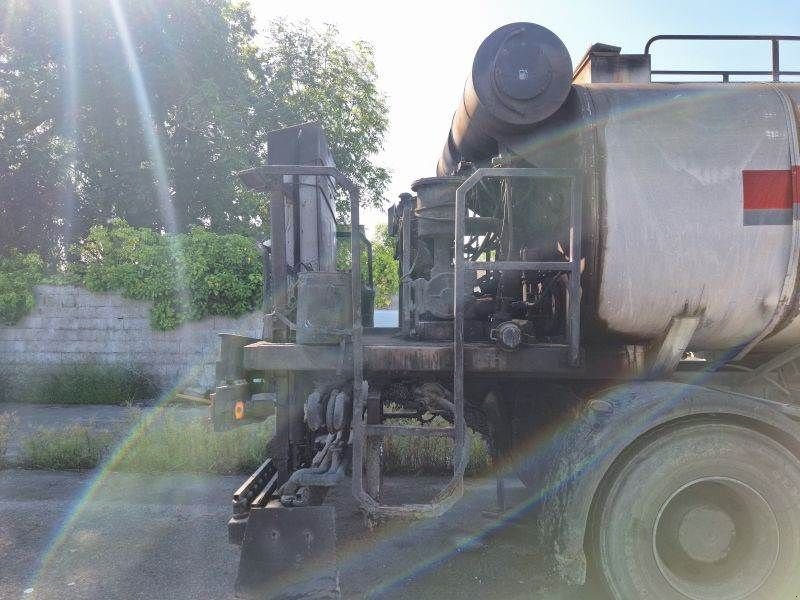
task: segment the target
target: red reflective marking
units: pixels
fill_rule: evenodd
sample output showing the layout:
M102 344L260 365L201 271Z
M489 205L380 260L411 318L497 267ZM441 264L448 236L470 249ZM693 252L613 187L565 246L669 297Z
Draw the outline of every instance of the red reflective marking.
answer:
M796 204L800 204L800 166L792 166L793 184L793 202Z
M800 167L794 167L790 170L755 170L743 171L743 195L744 209L760 210L769 209L790 209L794 203L800 203Z

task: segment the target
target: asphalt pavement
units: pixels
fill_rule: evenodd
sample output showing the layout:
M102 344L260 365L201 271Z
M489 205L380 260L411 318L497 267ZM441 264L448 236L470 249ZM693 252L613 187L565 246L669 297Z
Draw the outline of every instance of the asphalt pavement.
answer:
M242 478L211 475L143 475L119 473L67 473L9 469L0 473L0 599L232 599L239 549L228 544L226 526L230 508L230 494ZM563 589L548 576L547 557L537 552L531 529L523 522L505 523L509 519L484 512L494 507L493 480L468 480L465 499L443 517L433 520L384 524L368 530L345 485L333 491L328 500L337 506L337 530L342 592L345 598L504 598L543 598L557 600L587 599L585 591ZM387 478L386 489L390 500L402 494L418 500L435 492L440 480L428 477ZM508 492L511 503L524 499L524 488L512 484Z

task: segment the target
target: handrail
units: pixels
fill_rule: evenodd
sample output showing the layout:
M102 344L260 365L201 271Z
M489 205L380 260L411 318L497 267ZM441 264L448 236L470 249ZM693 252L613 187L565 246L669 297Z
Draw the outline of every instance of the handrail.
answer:
M271 232L274 239L273 247L274 259L281 268L282 277L277 278L274 302L276 309L282 309L286 306L285 253L286 234L283 219L283 207L278 207L277 201L283 198L283 176L293 175L304 176L330 177L347 192L350 200L351 230L360 232L359 211L360 195L358 186L335 167L315 165L266 165L245 170L237 173L245 184L254 189L273 190L273 203L270 210ZM353 367L353 395L354 415L361 415L365 404L363 373L363 335L361 303L361 260L352 260L351 269L352 291L352 325L351 336ZM351 257L360 257L361 235L350 235ZM354 449L354 459L363 453L363 444L356 443ZM354 419L356 430L362 419Z
M652 70L651 75L721 75L723 82L729 82L731 76L752 76L757 75L761 76L768 75L776 82L780 81L781 76L800 76L800 71L781 70L780 65L780 41L787 41L800 42L800 35L719 35L711 34L705 35L683 34L662 34L650 38L645 45L644 54L650 55L651 46L657 41L668 40L713 41L770 41L772 46L772 61L771 70L660 70Z

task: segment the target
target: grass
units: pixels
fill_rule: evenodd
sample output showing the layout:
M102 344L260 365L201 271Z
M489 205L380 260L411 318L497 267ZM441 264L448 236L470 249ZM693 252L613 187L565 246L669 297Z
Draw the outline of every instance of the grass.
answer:
M189 421L178 419L170 409L160 409L156 415L145 424L112 466L113 470L152 473L179 472L207 472L224 474L250 472L258 467L266 459L266 445L274 431L274 419L270 418L262 424L244 426L231 431L215 433L208 421Z
M150 473L195 472L227 474L249 472L258 467L264 459L267 441L274 430L274 421L269 420L263 424L249 426L228 432L214 433L208 421L187 421L176 417L172 409L158 409L155 415L143 416L139 410L131 420L132 434L117 457L110 464L111 470ZM98 432L84 425L73 425L63 429L41 429L22 442L21 464L25 468L55 470L84 470L97 467L107 455L115 441L115 436L107 432Z
M132 433L124 443L122 449L109 465L115 471L150 473L175 473L179 472L230 474L253 472L265 459L267 443L274 433L274 417L260 424L244 426L227 432L214 432L208 420L189 420L177 417L175 409L161 408L152 413L133 411L129 429ZM82 425L74 425L62 430L40 430L23 442L21 464L28 468L58 470L80 470L93 468L103 460L114 442L114 436ZM419 438L391 437L386 439L384 450L385 472L391 474L442 474L452 471L452 440L441 438ZM486 472L490 465L489 452L483 438L469 430L470 455L466 474L478 475ZM444 426L444 421L435 418L431 426ZM2 422L0 422L0 450L2 450Z
M30 403L45 403L89 405L98 404L129 405L134 402L154 397L158 391L148 378L134 369L112 365L95 365L87 364L68 366L56 371L45 374L25 387L14 400Z
M112 435L105 432L96 432L91 428L81 425L72 425L64 429L59 430L49 429L40 429L22 442L21 464L26 468L56 470L83 470L93 468L98 464L112 443Z
M6 456L8 449L12 428L14 424L14 416L10 413L0 413L0 468L5 467Z
M446 438L431 437L427 438L416 438L396 436L386 438L384 445L384 472L390 474L443 474L452 472L453 440ZM472 430L468 430L469 458L466 474L473 476L483 474L489 469L491 460L489 450L483 438ZM445 427L449 424L438 417L430 422L430 426ZM418 422L410 422L406 424L413 424Z

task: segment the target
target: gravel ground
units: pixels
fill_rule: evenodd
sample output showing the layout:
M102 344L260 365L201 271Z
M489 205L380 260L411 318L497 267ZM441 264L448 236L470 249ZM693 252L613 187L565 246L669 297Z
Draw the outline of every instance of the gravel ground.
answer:
M225 525L229 514L230 494L241 478L203 475L151 476L114 473L105 475L11 470L0 472L0 598L45 599L231 599L239 549L228 544ZM342 589L345 598L539 598L573 600L588 598L586 590L564 590L547 578L547 562L537 551L529 529L523 524L509 524L487 535L499 523L482 512L492 508L494 483L490 480L469 480L465 499L439 520L385 524L368 532L345 487L333 491L328 500L336 504ZM429 496L440 483L432 478L388 478L386 487L389 498L412 490L416 496ZM508 490L511 502L523 499L523 488L515 485Z

